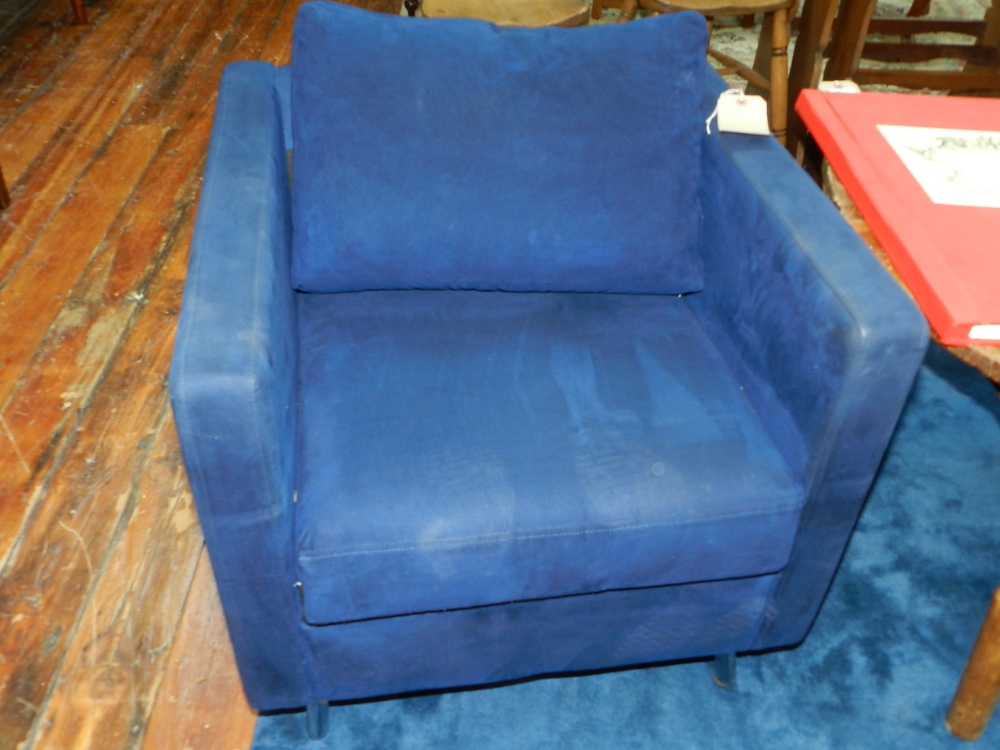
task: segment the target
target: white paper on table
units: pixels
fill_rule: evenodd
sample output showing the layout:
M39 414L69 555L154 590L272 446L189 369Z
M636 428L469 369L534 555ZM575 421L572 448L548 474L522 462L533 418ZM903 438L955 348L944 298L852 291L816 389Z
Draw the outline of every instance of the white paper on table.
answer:
M1000 132L887 125L876 126L927 194L931 201L937 204L995 208L1000 208Z

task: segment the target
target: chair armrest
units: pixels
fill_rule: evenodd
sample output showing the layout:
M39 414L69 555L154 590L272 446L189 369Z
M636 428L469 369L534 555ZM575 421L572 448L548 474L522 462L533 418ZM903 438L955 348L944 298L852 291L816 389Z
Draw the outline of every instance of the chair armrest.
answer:
M292 540L296 429L296 310L289 275L291 232L289 187L280 108L273 84L274 67L265 63L239 63L227 67L221 82L170 375L170 394L184 458L247 694L257 708L307 704L312 698L303 694L302 659L296 635L300 618Z
M805 487L807 499L793 551L766 612L755 649L789 645L804 639L824 598L907 397L927 346L927 327L923 317L808 176L774 139L724 134L704 138L702 195L706 290L691 300L775 442Z

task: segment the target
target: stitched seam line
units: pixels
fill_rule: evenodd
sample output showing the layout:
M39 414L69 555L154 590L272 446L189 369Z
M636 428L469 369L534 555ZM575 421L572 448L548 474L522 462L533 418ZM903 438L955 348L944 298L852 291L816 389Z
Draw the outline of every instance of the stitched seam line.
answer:
M588 529L573 531L522 535L511 537L496 536L491 538L467 541L447 541L398 547L323 553L301 553L299 557L300 561L313 561L345 557L382 554L432 549L453 549L497 544L508 540L517 542L541 539L567 537L632 531L669 526L692 525L720 520L725 520L765 514L761 511L750 511L739 513L731 513L707 519L691 519L671 522L667 521L616 527L603 529ZM766 515L784 514L801 511L803 505L801 501L797 505L778 508Z

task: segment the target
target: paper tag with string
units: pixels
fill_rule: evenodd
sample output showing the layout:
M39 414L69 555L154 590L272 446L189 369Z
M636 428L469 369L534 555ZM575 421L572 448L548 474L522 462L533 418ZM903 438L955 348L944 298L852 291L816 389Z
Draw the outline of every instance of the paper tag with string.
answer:
M767 114L767 103L761 96L747 95L740 89L729 89L720 94L714 110L706 121L706 132L710 134L712 120L717 119L718 131L758 135L771 135Z

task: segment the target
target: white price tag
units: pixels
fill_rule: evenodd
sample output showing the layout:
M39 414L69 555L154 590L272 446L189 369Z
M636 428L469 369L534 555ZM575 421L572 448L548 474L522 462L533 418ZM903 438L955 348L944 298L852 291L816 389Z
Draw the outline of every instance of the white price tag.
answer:
M762 97L754 95L746 95L743 91L736 89L730 89L720 95L715 109L706 122L706 131L710 133L710 126L713 119L717 118L719 131L758 135L771 135L767 114L767 103Z

